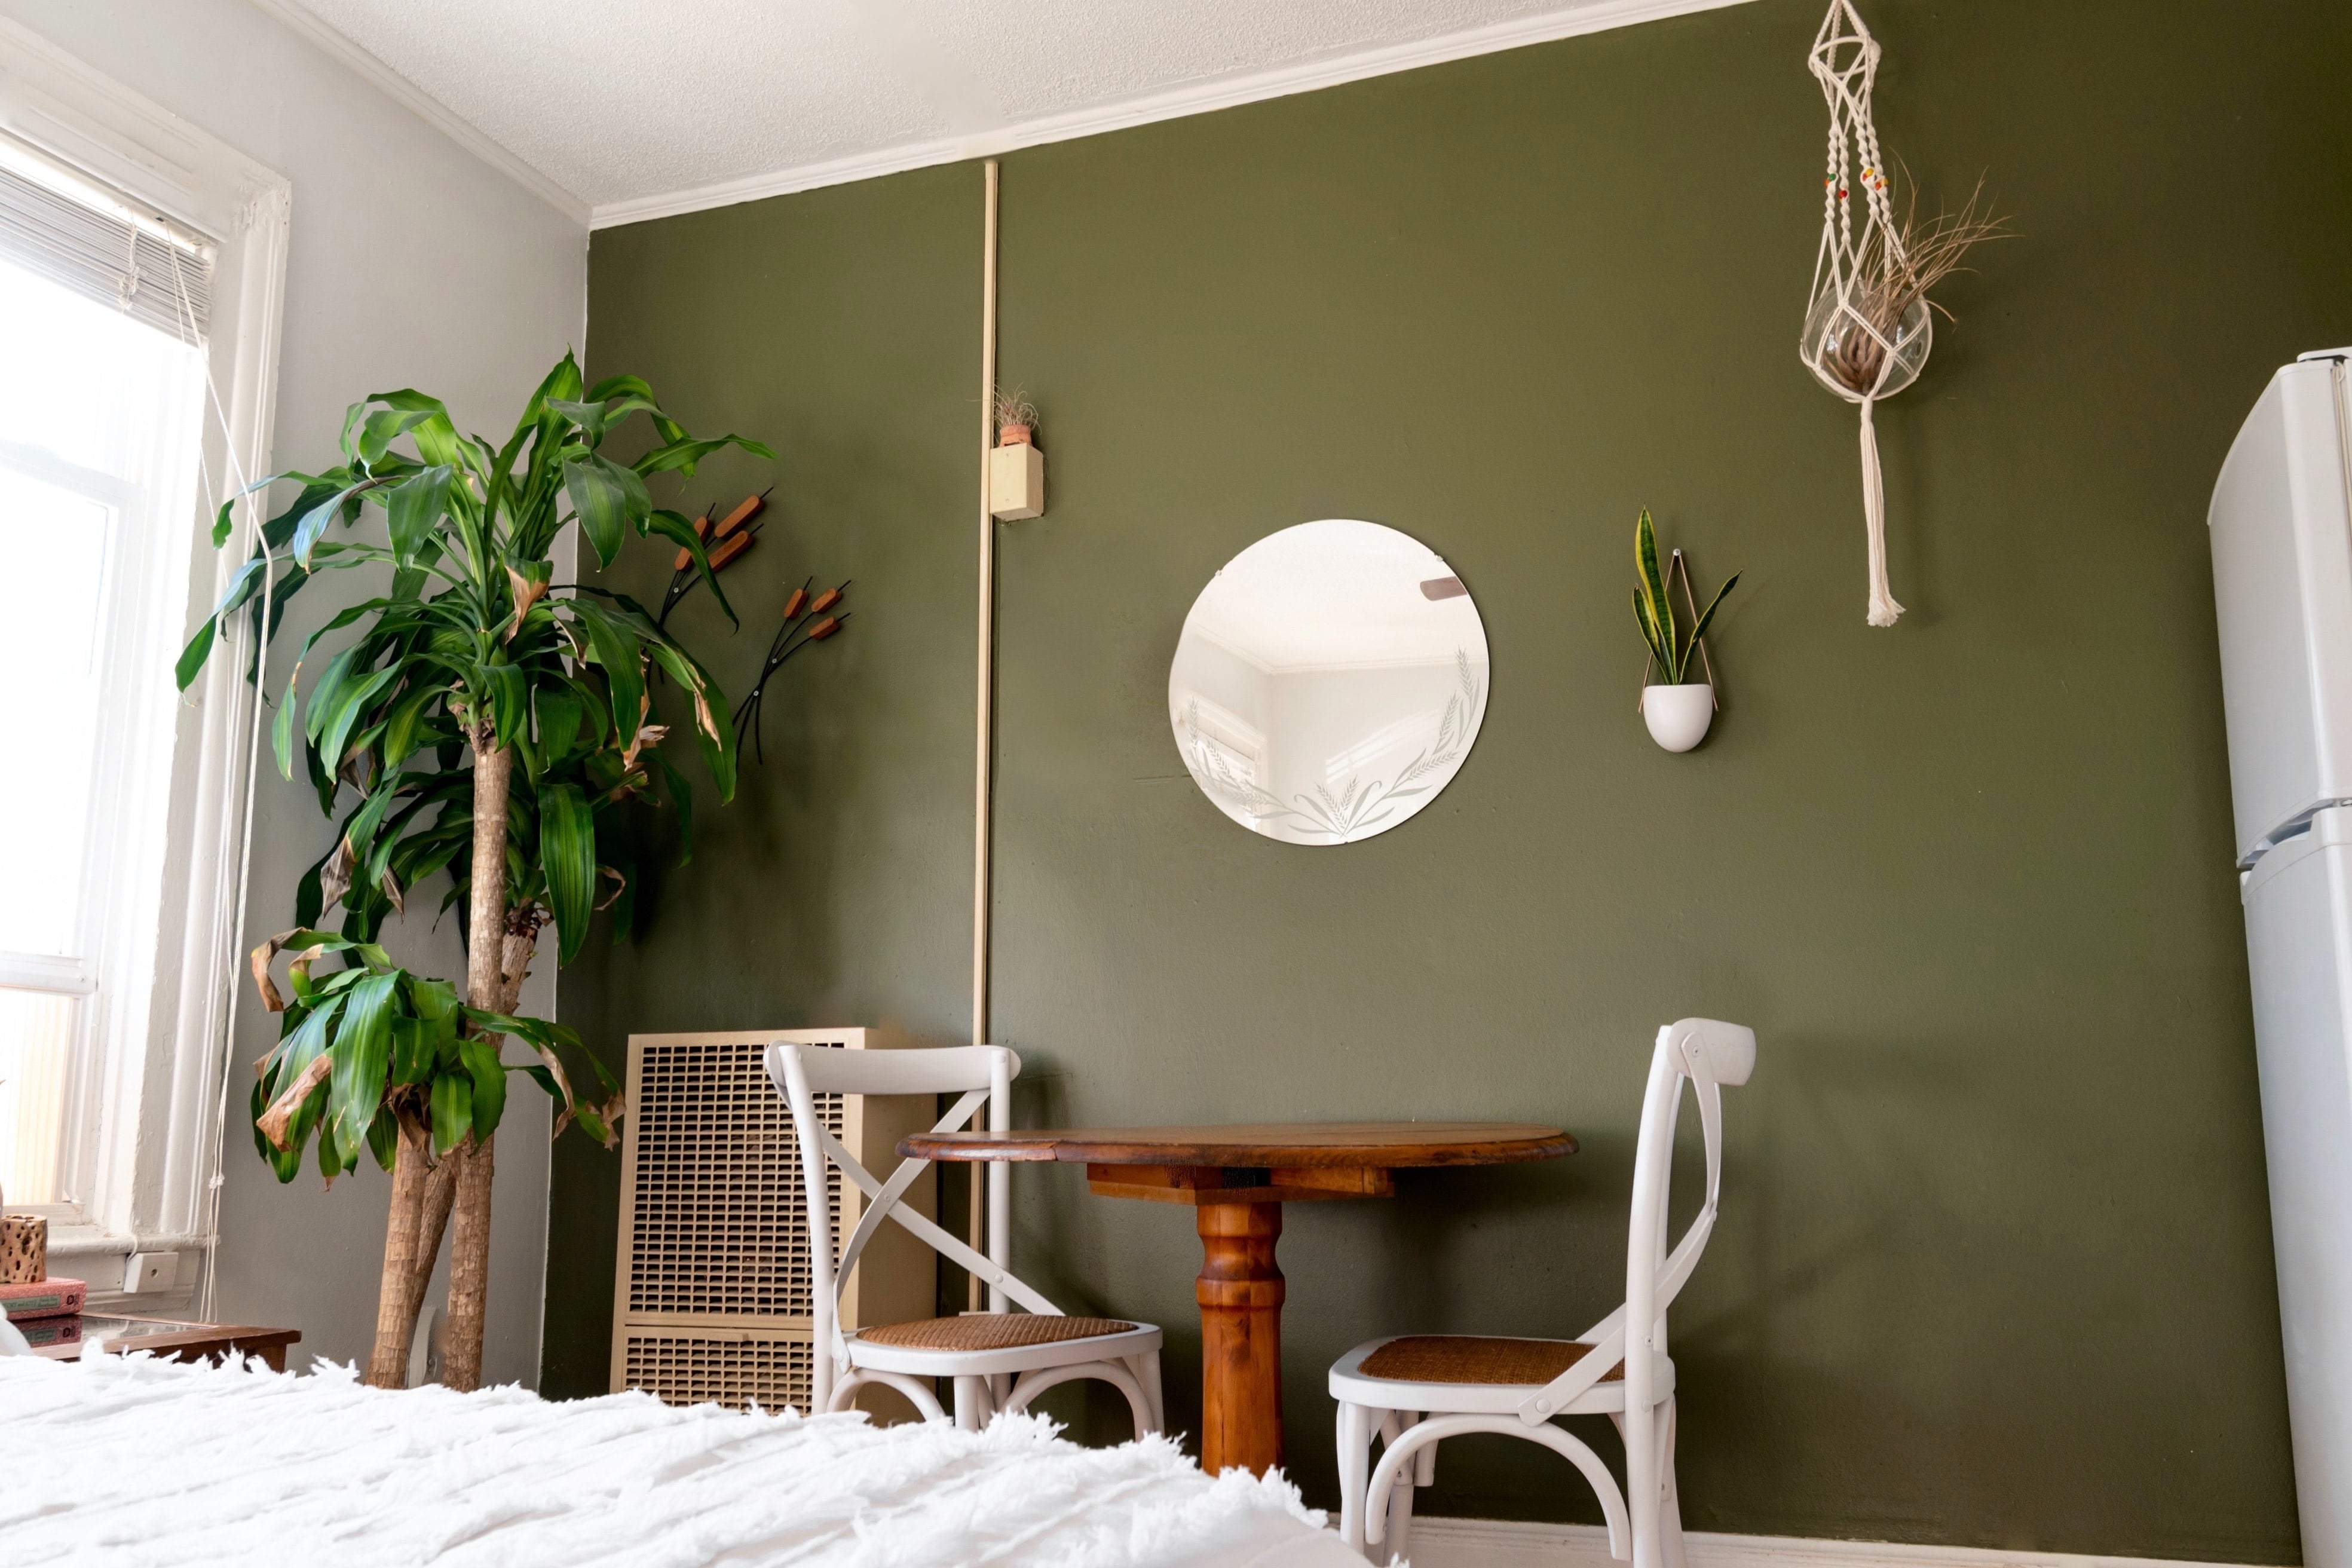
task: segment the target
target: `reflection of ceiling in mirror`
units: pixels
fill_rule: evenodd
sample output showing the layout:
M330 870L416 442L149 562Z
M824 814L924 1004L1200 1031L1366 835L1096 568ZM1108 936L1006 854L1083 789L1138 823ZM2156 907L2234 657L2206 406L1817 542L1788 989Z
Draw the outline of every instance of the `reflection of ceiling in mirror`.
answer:
M1233 559L1201 595L1186 630L1205 636L1269 672L1453 662L1458 649L1483 664L1486 648L1478 614L1443 558L1403 533L1381 526L1348 521L1326 521L1291 527L1263 539ZM1433 598L1423 584L1439 584Z

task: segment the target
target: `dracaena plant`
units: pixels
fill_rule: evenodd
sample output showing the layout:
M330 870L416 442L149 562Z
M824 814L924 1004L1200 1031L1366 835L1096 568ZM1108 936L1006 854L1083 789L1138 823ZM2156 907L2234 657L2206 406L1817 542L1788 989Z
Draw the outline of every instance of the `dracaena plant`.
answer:
M227 616L275 623L289 601L320 573L360 568L382 574L383 593L341 612L304 641L271 724L276 762L289 780L299 765L337 833L295 890L295 929L255 953L256 982L284 1026L254 1096L257 1138L284 1180L313 1134L329 1177L371 1152L394 1177L370 1382L387 1387L404 1383L409 1341L446 1226L451 1227L451 1288L444 1382L472 1388L479 1376L495 1131L505 1103L501 1038L513 1034L540 1058L528 1071L562 1102L556 1131L573 1121L611 1145L620 1096L603 1068L561 1026L514 1016L541 930L553 924L562 962L578 953L595 909L608 906L625 933L639 878L629 811L659 790L688 821L688 787L662 753L652 675L667 677L721 800L732 797L737 754L726 701L703 665L631 599L583 585L552 591L552 547L573 521L600 565L609 564L632 532L681 546L727 607L701 541L687 518L652 504L646 479L694 468L722 446L773 457L755 441L695 437L664 412L643 380L619 375L587 388L568 353L539 387L504 445L459 432L441 402L411 390L375 395L349 409L335 468L268 477L301 485L178 660L183 689L204 665ZM375 943L382 922L441 872L467 953L464 988L398 969ZM607 437L639 416L652 427L651 447L628 463L604 454ZM270 957L293 946L290 1003L269 982ZM566 1055L594 1071L601 1095L576 1098ZM383 514L386 543L348 535L371 508ZM222 508L213 540L227 542L231 503ZM340 936L311 929L340 908ZM351 636L312 669L321 641ZM314 977L310 964L328 957L343 967Z
M1723 584L1703 611L1697 613L1686 634L1678 625L1659 565L1657 546L1651 517L1645 507L1639 515L1635 534L1637 583L1633 594L1633 608L1652 658L1664 670L1663 684L1678 685L1685 683L1687 666L1722 602L1739 580L1737 572ZM1685 568L1686 608L1691 605Z

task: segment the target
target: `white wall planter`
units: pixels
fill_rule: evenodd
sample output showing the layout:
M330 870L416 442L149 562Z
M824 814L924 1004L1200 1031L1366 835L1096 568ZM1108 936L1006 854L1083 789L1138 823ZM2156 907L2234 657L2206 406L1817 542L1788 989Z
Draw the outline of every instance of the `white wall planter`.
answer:
M1674 685L1651 685L1643 689L1641 710L1652 737L1659 746L1671 752L1685 752L1696 747L1708 732L1715 706L1713 687L1706 683Z

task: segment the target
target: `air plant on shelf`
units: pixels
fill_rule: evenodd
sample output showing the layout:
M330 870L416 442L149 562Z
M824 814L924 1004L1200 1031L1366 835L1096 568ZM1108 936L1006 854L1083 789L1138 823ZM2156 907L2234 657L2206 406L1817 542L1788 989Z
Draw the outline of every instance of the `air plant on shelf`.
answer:
M764 509L769 490L746 498L713 528L708 510L692 525L697 537L706 544L711 574L717 574L749 552L762 526L753 521ZM701 579L690 551L681 546L655 625L665 627L667 616Z
M771 677L794 654L812 644L832 637L850 617L847 614L831 614L845 595L848 582L811 597L812 577L788 597L782 613L782 625L773 638L756 682L734 715L739 741L747 731L752 736L758 759L764 763L764 749L760 729L760 719L764 692Z
M1019 387L1008 392L1000 385L993 391L992 414L999 445L1033 444L1040 415L1034 404L1026 398Z

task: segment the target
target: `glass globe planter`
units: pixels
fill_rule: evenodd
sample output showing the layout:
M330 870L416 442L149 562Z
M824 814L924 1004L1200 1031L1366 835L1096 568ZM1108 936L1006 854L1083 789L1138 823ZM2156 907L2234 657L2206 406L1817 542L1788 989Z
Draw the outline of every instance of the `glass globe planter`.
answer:
M1801 358L1822 384L1848 401L1888 397L1908 386L1920 374L1932 345L1932 318L1925 298L1914 299L1889 334L1871 332L1855 306L1868 310L1871 296L1864 292L1851 305L1832 291L1825 291L1808 311L1801 342ZM1888 343L1884 339L1892 336L1891 364Z

